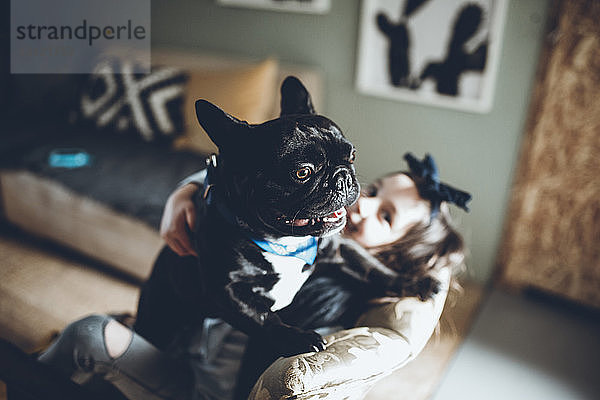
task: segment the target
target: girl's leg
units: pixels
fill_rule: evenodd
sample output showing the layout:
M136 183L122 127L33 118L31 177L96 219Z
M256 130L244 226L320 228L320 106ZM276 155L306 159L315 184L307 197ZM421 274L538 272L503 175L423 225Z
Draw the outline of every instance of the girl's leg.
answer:
M39 361L56 367L77 383L83 383L95 376L100 376L114 385L128 398L133 400L138 399L189 399L193 388L192 373L187 363L173 358L156 348L144 339L110 317L103 315L92 315L69 325L49 348L39 357Z

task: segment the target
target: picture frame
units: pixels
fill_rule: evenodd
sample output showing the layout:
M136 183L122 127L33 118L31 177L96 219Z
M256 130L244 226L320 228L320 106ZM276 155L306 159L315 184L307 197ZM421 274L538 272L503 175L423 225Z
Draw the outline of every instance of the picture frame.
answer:
M492 109L494 91L508 0L363 0L357 58L356 87L361 94L414 103L449 108L468 112L487 113Z
M298 12L303 13L324 14L330 11L331 4L331 0L217 0L218 4L225 6L244 7L289 12Z

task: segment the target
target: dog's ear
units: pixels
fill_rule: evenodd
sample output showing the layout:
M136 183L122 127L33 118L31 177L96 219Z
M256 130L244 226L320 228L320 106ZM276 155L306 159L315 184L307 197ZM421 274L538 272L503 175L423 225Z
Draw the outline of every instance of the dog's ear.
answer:
M250 133L251 127L247 122L238 119L225 112L215 105L205 100L197 100L195 104L196 115L199 123L204 129L210 138L220 150L226 148L231 144L237 143L240 139Z
M304 85L300 81L300 80L293 76L288 76L283 82L281 88L281 111L280 116L296 114L316 114L313 106L311 97Z

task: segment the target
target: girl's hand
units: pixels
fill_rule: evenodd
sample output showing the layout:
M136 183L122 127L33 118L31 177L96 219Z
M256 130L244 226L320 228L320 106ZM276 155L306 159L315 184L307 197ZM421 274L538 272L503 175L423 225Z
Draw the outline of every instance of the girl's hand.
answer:
M160 234L170 248L180 256L197 256L188 231L195 231L196 227L196 209L192 199L194 195L200 188L195 184L191 183L178 188L170 195L166 203L163 213L160 226Z

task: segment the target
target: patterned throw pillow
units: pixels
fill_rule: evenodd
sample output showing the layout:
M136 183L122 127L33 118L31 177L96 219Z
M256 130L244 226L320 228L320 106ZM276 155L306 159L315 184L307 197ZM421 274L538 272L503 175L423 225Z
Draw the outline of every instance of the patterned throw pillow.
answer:
M136 74L133 62L117 59L109 59L98 64L81 98L80 113L82 119L91 123L97 128L113 130L119 132L135 132L147 141L170 141L183 132L185 126L184 121L183 106L185 94L185 85L189 76L178 68L154 66L149 74Z

